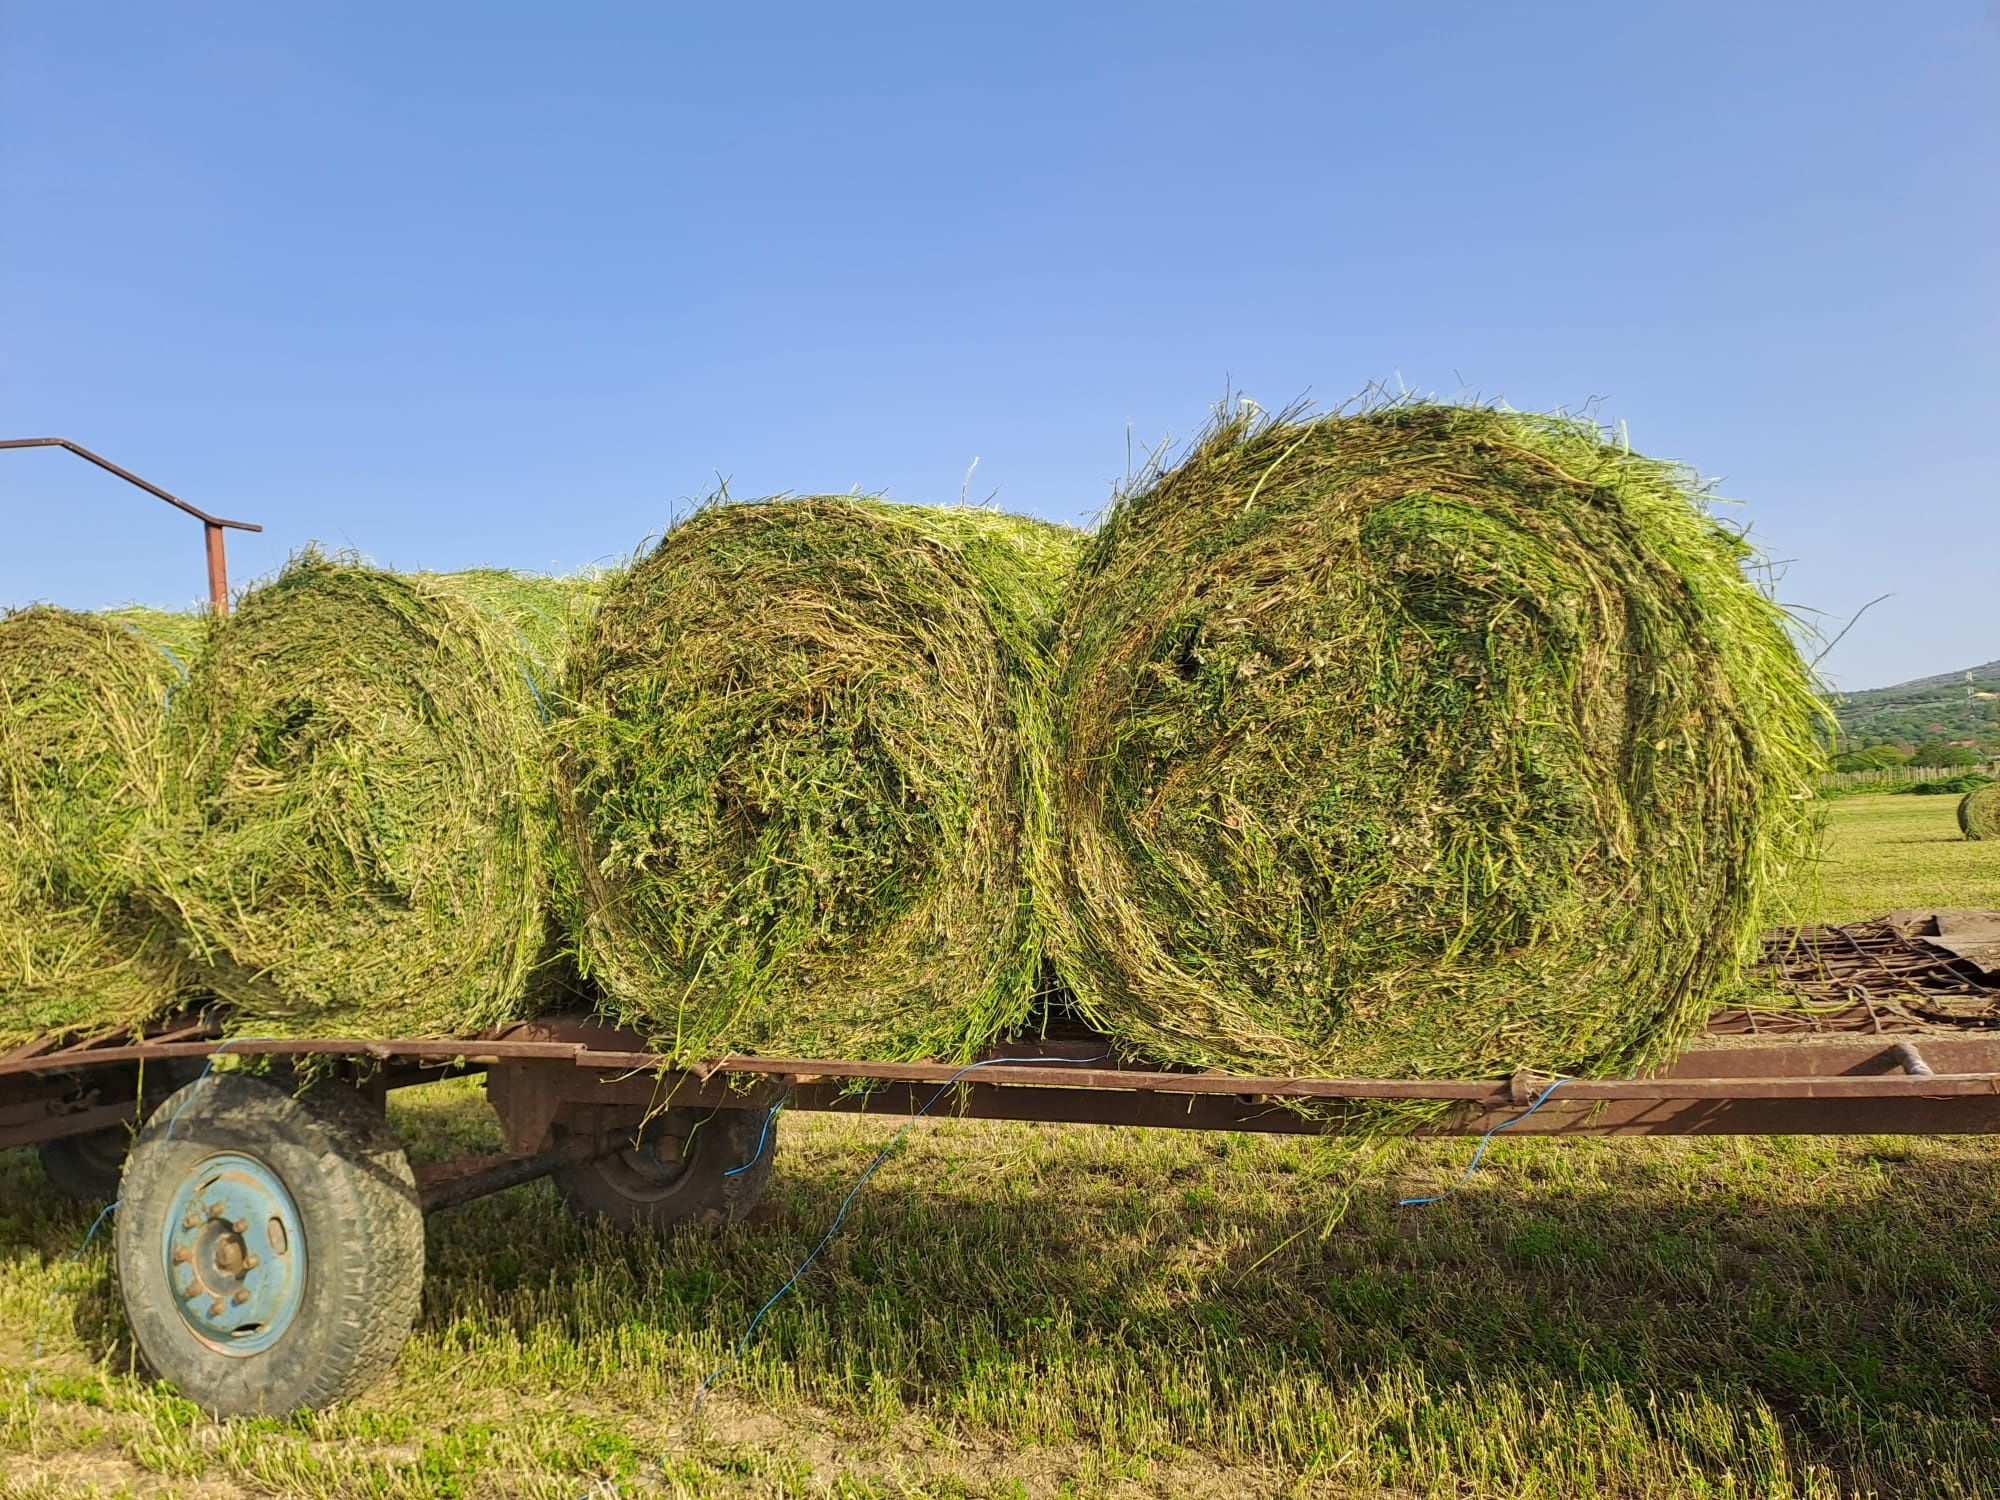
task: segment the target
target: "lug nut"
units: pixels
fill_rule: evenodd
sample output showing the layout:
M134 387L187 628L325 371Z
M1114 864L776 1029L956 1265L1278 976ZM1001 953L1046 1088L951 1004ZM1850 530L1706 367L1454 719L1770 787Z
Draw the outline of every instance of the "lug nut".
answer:
M248 1219L239 1218L233 1221L231 1226L234 1232L240 1234L246 1232L248 1225Z
M225 1304L222 1299L216 1298L211 1303L209 1309L209 1315L212 1317L219 1316L225 1311Z
M201 1220L197 1213L191 1210L182 1221L184 1229L193 1230L200 1226Z
M238 1289L232 1296L230 1300L234 1305L241 1305L245 1303L249 1300L249 1293L245 1290Z
M253 1254L245 1255L243 1266L246 1271L254 1269L259 1265L259 1258Z
M184 1246L175 1246L172 1255L172 1261L176 1264L186 1264L192 1260L192 1252Z

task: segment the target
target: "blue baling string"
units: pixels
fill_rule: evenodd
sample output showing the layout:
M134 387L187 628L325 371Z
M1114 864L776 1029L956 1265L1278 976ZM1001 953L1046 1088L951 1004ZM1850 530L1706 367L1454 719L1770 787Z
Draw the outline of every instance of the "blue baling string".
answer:
M775 1118L784 1106L784 1101L781 1097L766 1113L756 1147L750 1158L740 1165L725 1170L723 1176L734 1176L750 1170L762 1159Z
M272 1037L239 1037L225 1038L210 1054L201 1072L187 1090L187 1094L168 1123L164 1138L171 1140L181 1117L192 1104L211 1075L216 1061L229 1048L240 1043L269 1042L279 1040Z
M152 643L170 662L174 666L182 681L186 681L189 676L188 668L178 655L171 647L161 642L156 641Z
M526 666L522 665L520 669L523 678L529 688L534 701L536 710L542 724L546 726L551 721L545 703L534 678Z
M152 645L167 658L177 671L181 683L187 682L190 674L186 665L170 646L147 635L137 626L128 623L124 626L130 633ZM177 684L170 684L163 694L163 708L170 710Z
M1528 1107L1519 1114L1492 1127L1480 1138L1474 1153L1461 1176L1451 1187L1435 1195L1399 1200L1397 1207L1423 1206L1437 1203L1455 1194L1473 1174L1479 1166L1489 1143L1495 1134L1526 1119L1542 1106L1557 1090L1560 1085L1571 1080L1566 1077L1558 1077L1552 1081Z
M830 1244L863 1187L917 1121L926 1115L961 1078L976 1069L1005 1064L1079 1065L1104 1061L1102 1056L1082 1059L1059 1059L1043 1057L1016 1057L992 1058L967 1064L943 1082L892 1136L858 1176L824 1234L786 1280L751 1316L736 1344L733 1354L702 1379L691 1409L698 1412L709 1391L720 1378L741 1361L764 1317L800 1280Z
M34 1403L38 1397L37 1382L49 1319L55 1311L62 1290L59 1286L50 1293L49 1307L38 1330L32 1353L26 1386L26 1394L30 1403ZM80 1262L100 1229L109 1220L120 1205L118 1200L113 1200L100 1211L76 1248L67 1258L69 1264Z

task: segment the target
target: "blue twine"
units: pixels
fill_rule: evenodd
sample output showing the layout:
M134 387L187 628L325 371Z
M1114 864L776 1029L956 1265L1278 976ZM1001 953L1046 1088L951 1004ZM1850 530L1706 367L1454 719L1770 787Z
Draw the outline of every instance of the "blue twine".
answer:
M1459 1178L1451 1187L1436 1195L1399 1200L1397 1207L1423 1206L1437 1203L1457 1193L1479 1166L1489 1143L1495 1134L1526 1119L1542 1106L1556 1091L1560 1085L1571 1080L1566 1077L1558 1077L1552 1081L1528 1107L1518 1115L1497 1124L1486 1132L1480 1139L1471 1160Z
M529 688L541 723L545 726L551 721L542 696L532 675L525 664L520 667L521 675Z
M161 653L165 655L176 670L183 682L187 681L190 675L187 667L180 657L165 643L156 641L152 642Z
M782 1096L766 1113L755 1150L750 1158L740 1165L726 1170L723 1175L727 1177L738 1175L751 1169L761 1160L775 1119L784 1106L784 1100Z
M37 1331L26 1384L26 1394L31 1404L38 1398L37 1381L49 1320L58 1304L62 1289L59 1285L49 1296L49 1306ZM66 1265L80 1262L98 1232L119 1206L121 1200L114 1200L103 1208L95 1218L81 1241L67 1258Z
M1063 1059L1040 1057L991 1058L967 1064L942 1083L894 1134L858 1176L824 1234L779 1289L768 1298L749 1319L730 1357L704 1377L698 1389L689 1415L698 1412L712 1386L741 1361L764 1317L802 1278L836 1236L858 1194L914 1124L928 1113L964 1075L980 1068L1003 1064L1038 1064L1077 1065L1104 1061L1102 1056L1082 1059Z
M190 674L187 666L168 645L145 634L138 626L128 623L124 626L130 633L152 645L167 658L177 671L181 683L188 682ZM177 684L169 684L163 693L163 708L170 711Z
M186 1091L186 1095L169 1120L164 1139L171 1140L181 1117L192 1104L213 1071L215 1063L228 1048L240 1042L270 1042L278 1039L270 1037L232 1037L224 1040L210 1053L201 1072Z

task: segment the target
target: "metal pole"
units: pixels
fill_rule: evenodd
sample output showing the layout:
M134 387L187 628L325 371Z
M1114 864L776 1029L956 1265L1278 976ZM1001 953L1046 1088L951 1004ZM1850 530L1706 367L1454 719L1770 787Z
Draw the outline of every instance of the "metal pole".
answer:
M227 614L229 610L228 581L223 527L213 522L207 522L205 526L206 560L210 602L216 614Z
M0 439L0 450L51 447L65 449L203 522L210 604L219 613L227 613L229 606L224 530L229 528L261 533L262 525L212 516L176 496L70 440L58 437Z

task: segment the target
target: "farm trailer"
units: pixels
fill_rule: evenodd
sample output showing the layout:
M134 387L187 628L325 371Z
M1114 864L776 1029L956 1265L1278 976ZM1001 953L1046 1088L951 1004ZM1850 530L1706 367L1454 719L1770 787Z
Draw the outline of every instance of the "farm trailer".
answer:
M1265 1078L1160 1069L1085 1031L1051 1032L969 1065L729 1056L701 1069L674 1068L633 1034L563 1015L458 1038L270 1040L227 1036L223 1017L204 1011L130 1034L38 1038L0 1056L0 1149L36 1146L55 1191L114 1203L120 1297L150 1368L218 1415L317 1408L359 1391L390 1365L415 1320L424 1267L424 1215L548 1175L574 1211L640 1227L733 1222L753 1207L767 1182L776 1145L776 1108L1210 1130L1335 1135L1380 1100L1424 1100L1446 1107L1424 1135L1595 1135L2000 1133L2000 992L1985 964L2000 959L2000 939L1969 949L1919 913L1897 920L1792 934L1771 945L1766 964L1797 1000L1792 1007L1722 1013L1699 1043L1651 1078L1555 1081L1531 1074L1464 1080ZM382 1112L388 1090L481 1072L509 1148L505 1154L413 1168ZM201 521L212 608L229 608L223 533L260 527L213 516L65 438L0 439L0 449L61 448ZM222 1055L263 1061L265 1074L211 1068Z
M1981 967L1901 924L1808 930L1773 946L1769 962L1795 998L1790 1007L1726 1012L1667 1068L1644 1078L1554 1080L1536 1074L1466 1080L1257 1077L1157 1068L1085 1030L1055 1031L966 1064L730 1056L702 1069L675 1068L635 1037L582 1016L550 1016L467 1037L394 1040L228 1038L211 1012L132 1034L40 1039L0 1056L0 1148L36 1145L54 1187L74 1196L117 1201L114 1235L121 1299L148 1366L216 1414L312 1409L358 1392L387 1368L413 1325L422 1286L425 1214L546 1176L574 1212L643 1228L734 1222L759 1200L777 1147L776 1108L1224 1131L1335 1135L1379 1100L1431 1101L1446 1108L1421 1134L1599 1136L1847 1134L2000 1134L2000 991ZM387 1091L481 1073L508 1152L413 1168L382 1113ZM212 1068L218 1055L262 1061L262 1071Z

